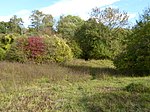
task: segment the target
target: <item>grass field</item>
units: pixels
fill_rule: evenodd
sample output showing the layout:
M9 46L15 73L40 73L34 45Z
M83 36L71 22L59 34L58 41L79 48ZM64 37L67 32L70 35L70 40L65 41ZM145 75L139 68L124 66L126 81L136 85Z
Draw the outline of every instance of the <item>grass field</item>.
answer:
M80 60L74 60L68 63L60 64L45 64L41 65L29 64L14 63L6 62L0 62L0 111L3 112L150 112L150 77L133 77L118 73L115 69L112 62L108 60L92 60L88 61Z

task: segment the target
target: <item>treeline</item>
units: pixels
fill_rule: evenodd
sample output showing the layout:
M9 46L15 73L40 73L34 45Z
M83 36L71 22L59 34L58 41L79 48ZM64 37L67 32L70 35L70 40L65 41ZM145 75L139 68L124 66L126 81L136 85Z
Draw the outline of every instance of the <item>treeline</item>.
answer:
M68 15L66 16L61 16L56 24L54 19L52 15L48 14L44 14L38 10L34 10L30 16L31 24L27 28L23 27L23 23L22 18L18 18L16 15L12 17L9 22L0 22L0 59L5 60L23 62L28 62L32 61L37 63L56 62L61 62L69 60L72 58L81 58L86 60L95 59L108 59L113 60L116 67L121 71L130 71L131 73L150 74L150 8L145 9L141 15L140 14L139 20L136 20L136 25L131 28L128 21L129 17L125 11L120 11L120 9L112 8L109 7L104 9L97 8L93 8L90 15L90 18L86 21L77 16Z

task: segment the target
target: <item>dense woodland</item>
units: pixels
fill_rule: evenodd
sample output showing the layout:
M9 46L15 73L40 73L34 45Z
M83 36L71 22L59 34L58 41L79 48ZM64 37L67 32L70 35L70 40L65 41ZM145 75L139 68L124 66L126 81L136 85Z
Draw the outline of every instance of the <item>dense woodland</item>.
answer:
M139 74L146 75L150 74L150 8L146 8L136 21L135 25L131 27L128 21L129 17L127 13L118 9L108 7L104 9L94 8L91 11L89 20L84 20L77 16L69 15L61 16L57 22L54 20L53 16L48 14L44 14L38 10L34 10L30 16L31 24L26 29L23 25L22 18L18 18L15 14L8 22L0 22L0 60L14 61L24 63L31 63L29 62L40 63L63 62L68 61L74 58L84 59L88 61L92 59L106 59L113 60L115 65L118 70L122 72L133 73Z

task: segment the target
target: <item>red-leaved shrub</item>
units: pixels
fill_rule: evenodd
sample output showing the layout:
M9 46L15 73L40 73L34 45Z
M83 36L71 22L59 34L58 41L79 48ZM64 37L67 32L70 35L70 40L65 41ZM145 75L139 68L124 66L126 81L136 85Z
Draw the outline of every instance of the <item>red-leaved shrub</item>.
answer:
M29 60L30 59L34 59L38 57L39 56L43 55L45 51L45 47L47 46L45 46L43 38L37 37L31 37L27 38L27 45L24 46L26 52L27 52Z

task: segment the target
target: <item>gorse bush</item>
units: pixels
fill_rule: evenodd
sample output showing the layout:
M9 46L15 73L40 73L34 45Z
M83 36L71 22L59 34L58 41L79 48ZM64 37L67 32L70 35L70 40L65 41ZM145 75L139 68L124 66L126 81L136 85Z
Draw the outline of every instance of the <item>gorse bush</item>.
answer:
M15 35L11 34L1 34L0 37L0 60L4 60L5 58L6 52L10 49L11 45L14 41L15 37Z
M59 38L55 36L51 37L47 36L41 37L31 36L33 37L29 37L17 38L15 41L12 45L10 49L6 54L6 59L11 61L26 62L32 62L39 63L56 62L61 62L66 61L72 58L72 54L71 50L65 42L64 40Z
M15 36L11 34L6 34L8 35L4 34L6 35L0 35L0 48L5 49L3 50L8 50L13 42L15 38Z

